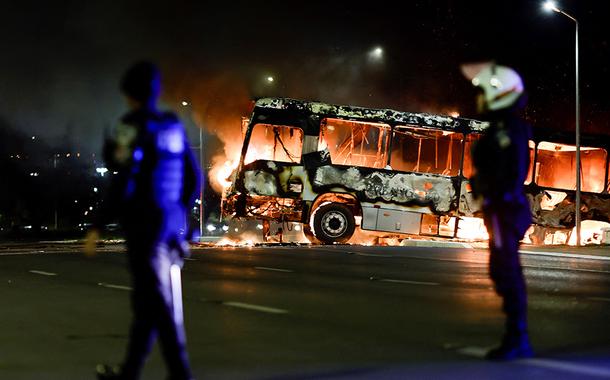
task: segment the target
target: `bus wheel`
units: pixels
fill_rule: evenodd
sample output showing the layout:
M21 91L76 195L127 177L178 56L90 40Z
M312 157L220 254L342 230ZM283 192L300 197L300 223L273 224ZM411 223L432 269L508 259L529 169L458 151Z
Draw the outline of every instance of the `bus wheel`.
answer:
M325 244L340 243L346 243L352 236L355 229L355 219L352 211L344 205L336 203L330 203L317 208L314 212L314 219L313 223L315 238Z

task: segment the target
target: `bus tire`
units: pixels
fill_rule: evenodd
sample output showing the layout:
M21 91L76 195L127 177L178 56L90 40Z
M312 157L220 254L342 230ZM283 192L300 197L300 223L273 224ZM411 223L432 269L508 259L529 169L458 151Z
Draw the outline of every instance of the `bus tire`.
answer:
M313 223L315 238L324 244L345 243L352 237L355 229L355 220L354 215L351 209L343 204L335 203L330 203L317 208L314 212L314 218Z

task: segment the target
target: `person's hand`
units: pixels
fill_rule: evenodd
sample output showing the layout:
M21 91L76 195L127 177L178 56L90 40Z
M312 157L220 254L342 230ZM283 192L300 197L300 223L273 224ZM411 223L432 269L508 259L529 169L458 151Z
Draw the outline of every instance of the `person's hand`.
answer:
M95 256L96 252L96 248L97 240L99 239L100 235L98 230L94 228L93 228L89 230L88 231L85 238L84 251L85 256L90 257L91 257Z

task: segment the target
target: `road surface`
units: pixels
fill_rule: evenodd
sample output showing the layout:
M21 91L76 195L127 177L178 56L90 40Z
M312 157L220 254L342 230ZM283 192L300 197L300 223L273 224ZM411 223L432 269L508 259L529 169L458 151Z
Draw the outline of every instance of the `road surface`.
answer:
M531 378L576 379L610 378L610 260L605 256L522 254L529 289L530 331L537 358L509 363L491 363L480 359L482 354L501 339L503 318L499 301L487 276L487 256L485 250L409 247L321 246L279 246L252 248L196 248L183 273L185 321L194 370L197 378L258 379L366 379L370 378L499 379ZM0 315L0 379L92 379L95 363L120 361L125 348L130 315L129 304L130 284L121 245L106 245L94 259L84 258L77 244L6 245L0 248L0 289L3 306ZM156 348L146 367L144 379L165 379L165 369Z

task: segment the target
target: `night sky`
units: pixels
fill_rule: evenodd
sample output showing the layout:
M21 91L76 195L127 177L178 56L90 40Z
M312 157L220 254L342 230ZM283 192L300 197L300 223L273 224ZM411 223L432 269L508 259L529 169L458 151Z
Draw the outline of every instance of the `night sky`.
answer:
M0 120L10 127L37 136L51 144L69 139L76 148L98 152L104 127L111 127L125 109L116 84L122 72L132 62L146 57L160 64L165 80L164 106L178 109L182 99L192 102L192 108L179 109L187 124L192 111L201 116L210 134L237 133L240 115L247 116L249 100L258 96L282 96L338 103L413 111L446 112L457 110L463 115L472 116L473 90L459 72L459 63L491 59L517 69L523 76L531 99L527 115L535 126L572 130L574 114L574 23L560 15L543 13L539 1L378 1L365 3L341 1L246 1L242 2L172 1L3 1L0 28ZM610 46L607 0L563 0L558 5L579 19L581 28L582 131L610 134ZM368 54L377 45L384 49L383 60L372 60ZM264 81L269 74L276 78L272 85Z

